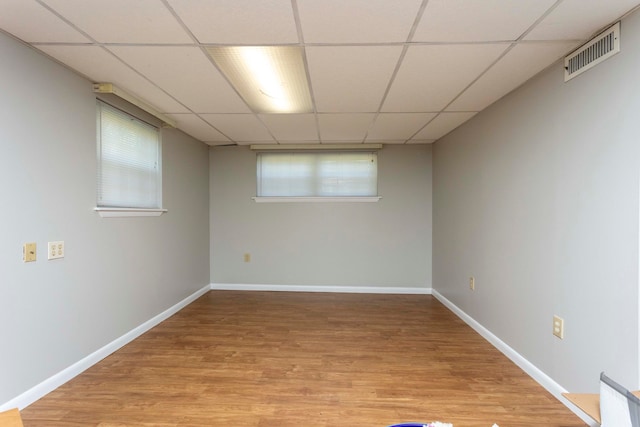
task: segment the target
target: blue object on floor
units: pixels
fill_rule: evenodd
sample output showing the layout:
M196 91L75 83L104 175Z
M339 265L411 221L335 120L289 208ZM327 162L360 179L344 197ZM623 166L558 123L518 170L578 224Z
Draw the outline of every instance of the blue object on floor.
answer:
M423 427L429 423L404 423L402 424L397 424L387 427Z

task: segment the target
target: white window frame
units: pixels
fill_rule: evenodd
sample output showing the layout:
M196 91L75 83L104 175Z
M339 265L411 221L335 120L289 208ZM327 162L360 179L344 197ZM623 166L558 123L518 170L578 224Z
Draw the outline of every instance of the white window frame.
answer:
M310 150L290 151L277 149L278 152L270 151L258 152L256 159L256 197L251 198L258 203L323 202L378 202L381 198L378 194L378 181L377 150L324 150L314 151ZM295 195L277 194L264 195L270 191L262 191L262 171L261 171L263 156L283 156L283 159L295 159L296 155L303 155L318 156L313 163L323 156L334 156L342 154L352 154L356 153L371 156L375 164L375 176L371 178L375 179L375 188L368 195L337 195L321 194L320 186L323 180L319 175L320 171L317 164L305 164L309 166L309 175L305 175L305 179L312 183L313 190L307 189L307 191L313 191L314 194Z
M96 107L97 161L97 206L94 210L102 217L124 217L147 216L160 216L168 210L162 208L162 146L161 133L157 126L152 125L122 109L113 106L100 100L97 100ZM157 133L157 149L153 161L155 164L155 189L156 193L154 202L147 206L143 203L129 202L126 200L117 201L109 200L102 200L103 170L104 163L103 154L105 141L103 141L102 128L102 110L114 112L121 115L124 115L142 129L147 128L147 130L155 129ZM126 171L127 166L123 167Z

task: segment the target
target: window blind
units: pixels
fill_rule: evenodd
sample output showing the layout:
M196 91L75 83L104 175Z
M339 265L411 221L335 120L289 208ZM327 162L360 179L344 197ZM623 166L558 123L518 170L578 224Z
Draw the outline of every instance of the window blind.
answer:
M150 208L161 208L161 152L160 137L158 129L136 118L101 101L97 101L98 174L97 197L97 203L99 207Z
M377 152L264 152L257 154L257 197L340 197L377 196Z

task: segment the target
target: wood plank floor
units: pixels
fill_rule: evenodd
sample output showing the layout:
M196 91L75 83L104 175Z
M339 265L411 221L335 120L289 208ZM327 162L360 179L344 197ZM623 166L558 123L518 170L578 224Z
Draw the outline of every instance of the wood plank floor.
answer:
M459 427L523 426L573 427L586 425L546 391L431 296L211 291L166 321L21 412L26 426L195 426L282 427L308 425L318 427L350 426L384 427L394 423L444 421Z

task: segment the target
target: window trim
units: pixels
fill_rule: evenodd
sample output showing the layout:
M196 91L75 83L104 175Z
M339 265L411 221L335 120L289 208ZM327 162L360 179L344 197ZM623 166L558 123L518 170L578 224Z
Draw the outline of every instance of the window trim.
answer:
M361 202L365 203L378 202L383 196L349 196L337 197L327 196L305 197L299 197L267 196L263 197L257 196L251 198L257 203L307 203L328 202L333 203L338 202Z
M383 148L383 144L362 143L360 144L337 144L326 143L324 144L255 144L249 146L252 151L260 152L271 151L287 151L291 152L302 151L332 151L336 152L341 151L346 151L350 152L359 151L379 151Z
M167 212L167 209L158 209L136 208L119 208L101 207L97 207L93 209L102 217L144 217L159 216Z
M338 149L334 148L330 150L325 148L324 150L301 150L279 149L277 154L271 150L259 151L256 154L256 196L251 198L258 203L265 203L272 202L276 203L299 202L378 202L381 198L378 192L379 179L378 168L378 150L366 150ZM261 169L261 156L272 155L295 155L297 154L315 154L319 156L330 155L353 154L370 154L374 156L376 165L371 178L375 175L374 191L368 191L361 195L355 194L329 194L323 195L316 191L309 192L316 194L298 195L261 195L262 174ZM319 184L319 175L313 174L312 180L315 185ZM289 181L294 177L288 176Z
M130 116L136 120L156 128L158 137L157 158L158 171L157 182L157 201L158 207L151 208L108 206L100 206L96 198L96 206L93 210L102 217L138 217L159 216L169 211L163 207L162 146L162 123L134 105L130 105L127 101L117 98L112 98L106 99L102 96L97 96L96 101L97 105L101 103L109 107L120 111ZM101 150L101 141L98 139L96 148L97 150L97 180L100 176L102 167ZM96 123L99 127L99 115L97 112L97 119Z

